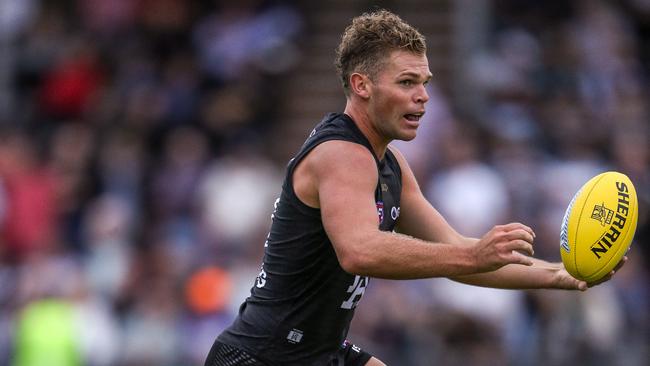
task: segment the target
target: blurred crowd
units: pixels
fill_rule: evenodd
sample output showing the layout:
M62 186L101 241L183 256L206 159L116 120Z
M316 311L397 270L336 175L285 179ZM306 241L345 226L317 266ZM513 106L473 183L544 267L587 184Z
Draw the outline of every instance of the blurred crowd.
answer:
M40 365L82 366L201 365L215 336L231 322L258 273L274 200L279 193L286 160L272 151L275 143L298 148L302 141L269 141L269 132L279 125L284 84L300 63L301 39L308 30L304 12L288 1L258 0L221 1L145 0L0 0L0 364L16 366ZM612 281L583 293L563 291L506 291L464 286L445 279L410 281L372 280L355 316L350 339L393 365L643 365L650 359L650 86L650 1L522 1L493 0L489 42L458 65L466 93L452 94L433 82L426 114L416 141L398 144L411 163L427 197L462 234L479 237L494 224L521 220L536 230L536 257L559 262L559 228L566 206L577 189L591 177L607 169L625 172L635 184L639 199L639 223L627 264ZM471 95L469 103L453 95Z

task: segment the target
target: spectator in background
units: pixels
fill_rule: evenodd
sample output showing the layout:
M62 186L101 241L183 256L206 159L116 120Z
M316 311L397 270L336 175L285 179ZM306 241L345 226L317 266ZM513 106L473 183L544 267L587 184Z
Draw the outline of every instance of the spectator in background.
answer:
M45 364L61 366L83 366L80 348L80 337L75 328L73 312L71 305L65 302L54 300L38 300L28 305L19 316L17 324L15 359L11 366L26 366L40 364Z
M258 72L282 73L292 67L296 60L297 51L290 40L299 32L302 26L302 19L293 8L283 5L276 5L268 7L262 7L263 0L244 0L239 2L219 1L218 11L205 18L197 27L194 36L199 52L202 67L218 81L229 81L249 77L251 70Z
M4 131L0 137L0 177L4 190L5 207L0 229L2 236L0 243L0 251L3 261L11 263L20 263L34 255L43 255L51 252L60 245L58 236L60 231L57 220L59 212L56 194L57 181L55 175L41 161L30 137L21 131Z

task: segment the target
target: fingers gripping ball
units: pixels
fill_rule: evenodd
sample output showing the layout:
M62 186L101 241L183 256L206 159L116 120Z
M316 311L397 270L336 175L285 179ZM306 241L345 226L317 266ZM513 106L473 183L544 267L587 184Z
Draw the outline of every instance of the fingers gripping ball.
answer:
M634 236L637 224L638 208L636 191L630 179L622 173L610 171L598 175L589 180L574 196L565 213L561 228L560 249L562 260L567 271L576 278L590 283L598 280L610 273L626 253L630 246Z

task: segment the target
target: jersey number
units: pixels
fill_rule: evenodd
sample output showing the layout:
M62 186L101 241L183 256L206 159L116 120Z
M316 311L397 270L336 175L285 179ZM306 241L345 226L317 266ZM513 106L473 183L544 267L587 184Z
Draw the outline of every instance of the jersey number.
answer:
M368 277L356 275L353 284L348 288L347 293L351 294L349 298L341 303L341 308L346 309L351 309L355 308L363 295L368 282Z

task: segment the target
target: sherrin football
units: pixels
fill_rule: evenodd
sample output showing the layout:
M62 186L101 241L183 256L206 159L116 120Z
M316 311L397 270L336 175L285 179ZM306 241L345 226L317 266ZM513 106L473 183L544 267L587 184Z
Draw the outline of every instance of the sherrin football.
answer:
M618 172L610 171L595 176L582 186L569 204L564 216L561 228L560 243L560 249L562 261L567 271L576 278L590 283L600 279L612 271L628 250L633 239L637 225L638 207L636 191L630 179L625 175Z

